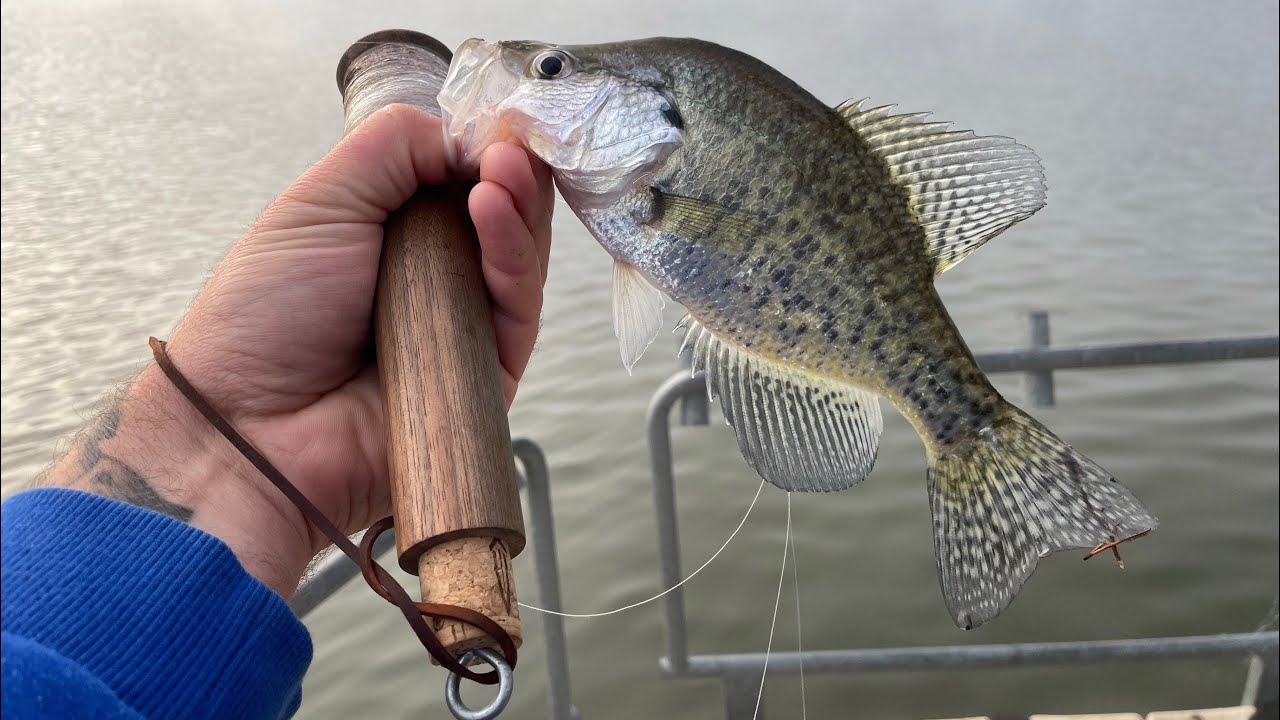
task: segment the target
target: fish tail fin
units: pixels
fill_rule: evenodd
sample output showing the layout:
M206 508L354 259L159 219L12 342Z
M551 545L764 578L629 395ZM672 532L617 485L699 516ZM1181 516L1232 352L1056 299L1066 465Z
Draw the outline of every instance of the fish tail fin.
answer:
M1019 409L1007 403L997 420L968 438L933 452L927 478L934 526L934 546L939 578L947 607L958 626L969 630L998 615L1012 600L1036 566L1039 558L1058 550L1089 547L1123 538L1155 527L1158 521L1129 490L1093 461L1079 453Z

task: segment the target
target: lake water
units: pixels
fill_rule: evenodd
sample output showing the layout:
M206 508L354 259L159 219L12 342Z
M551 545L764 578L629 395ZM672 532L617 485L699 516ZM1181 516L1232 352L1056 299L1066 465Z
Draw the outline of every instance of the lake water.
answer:
M1056 345L1274 334L1278 323L1277 9L1274 3L1107 2L1063 3L644 2L599 6L567 2L380 3L117 0L5 0L3 11L3 490L12 493L53 457L59 437L77 428L109 384L129 377L148 357L147 335L165 336L222 253L274 194L340 137L342 112L332 73L344 48L365 33L394 26L422 30L453 46L470 36L586 42L657 35L702 36L762 57L830 103L863 96L1023 141L1042 156L1050 185L1049 207L944 276L939 287L965 337L976 351L1023 346L1027 310L1049 310ZM955 629L943 608L933 565L922 447L904 421L889 418L877 469L868 483L836 496L793 498L806 649L823 649L1183 635L1251 630L1266 620L1277 587L1277 362L1261 361L1057 374L1057 406L1035 415L1129 484L1163 521L1157 533L1126 548L1127 572L1069 553L1046 560L1020 597L1000 619L970 634ZM621 366L611 328L609 259L563 206L558 214L542 339L510 418L513 431L539 441L550 460L566 610L589 613L633 602L660 590L643 421L649 395L677 367L661 338L629 378ZM1228 660L1058 668L808 677L806 702L813 717L920 718L1011 710L1049 712L1203 707L1238 702L1245 664ZM443 672L431 668L395 610L354 583L308 618L316 649L300 718L442 717ZM671 681L660 676L661 614L655 604L606 618L567 621L574 699L586 718L719 717L721 692L713 681ZM784 529L785 496L770 488L739 538L686 591L693 652L762 652L767 640ZM675 433L684 567L701 565L736 525L759 482L739 457L730 430L719 423ZM509 718L547 716L540 620L525 613L526 643ZM799 679L780 676L769 684L766 707L772 717L799 717ZM774 648L795 649L797 633L787 591ZM534 600L531 552L516 559L522 596ZM1019 376L994 378L1011 400L1026 404Z

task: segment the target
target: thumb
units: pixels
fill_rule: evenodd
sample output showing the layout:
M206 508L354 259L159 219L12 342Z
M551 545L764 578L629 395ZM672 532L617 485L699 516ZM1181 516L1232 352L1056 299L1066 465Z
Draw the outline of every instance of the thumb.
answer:
M420 184L441 184L448 180L440 118L409 105L393 104L373 114L353 130L288 188L259 219L255 229L269 236L273 230L285 230L338 223L379 224L412 196Z

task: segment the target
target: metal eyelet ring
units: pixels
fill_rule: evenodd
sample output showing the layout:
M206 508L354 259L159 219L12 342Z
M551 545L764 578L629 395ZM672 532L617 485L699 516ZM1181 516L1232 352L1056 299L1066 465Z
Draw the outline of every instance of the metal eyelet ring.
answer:
M505 708L512 696L514 687L514 674L501 653L489 648L478 648L466 652L458 661L464 666L478 658L493 667L498 676L498 692L493 701L481 709L473 710L466 706L460 696L460 687L461 677L455 673L450 673L447 678L445 691L446 705L457 720L495 720Z

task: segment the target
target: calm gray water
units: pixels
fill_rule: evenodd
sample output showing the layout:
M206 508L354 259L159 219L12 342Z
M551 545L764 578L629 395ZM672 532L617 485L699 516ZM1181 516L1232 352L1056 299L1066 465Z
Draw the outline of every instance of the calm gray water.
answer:
M773 63L832 105L853 95L927 111L984 133L1015 136L1040 152L1050 183L1050 206L946 275L940 288L965 337L977 351L1020 346L1028 309L1050 310L1056 345L1276 333L1277 329L1277 12L1274 2L880 3L651 0L599 10L579 2L358 3L123 0L5 0L3 12L3 490L12 493L54 455L58 437L78 427L98 396L147 360L146 336L166 334L220 256L273 195L340 137L341 113L332 70L349 42L387 26L420 29L454 45L469 36L585 42L656 35L692 35L735 46ZM1131 637L1251 630L1266 618L1277 586L1277 362L1271 361L1058 374L1058 407L1036 415L1128 483L1164 521L1157 534L1126 548L1127 572L1071 553L1048 560L1001 619L971 634L955 629L944 610L934 574L921 445L903 421L889 418L877 470L867 483L839 496L795 497L794 512L806 649ZM513 430L541 442L550 459L566 610L589 613L633 602L660 590L642 416L653 389L674 370L673 348L656 344L628 378L611 332L608 257L561 207L540 345L511 416ZM806 698L813 717L922 718L1010 710L1058 712L1209 706L1238 702L1244 663L1219 660L1058 669L809 677ZM300 717L442 717L442 672L429 668L396 611L353 583L308 619L317 646ZM568 621L574 698L586 718L718 717L720 693L715 682L674 682L660 677L661 615L656 605L601 619ZM769 489L739 539L686 589L694 652L760 652L766 644L783 538L785 495ZM676 433L684 565L696 568L736 526L757 484L724 425ZM540 621L526 613L527 638L510 718L546 717ZM769 685L766 708L773 717L799 717L799 680L781 676ZM787 590L774 647L793 650L798 639ZM533 600L532 554L517 558L519 587ZM1016 402L1026 401L1019 377L997 376L997 385Z

